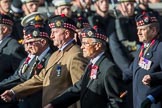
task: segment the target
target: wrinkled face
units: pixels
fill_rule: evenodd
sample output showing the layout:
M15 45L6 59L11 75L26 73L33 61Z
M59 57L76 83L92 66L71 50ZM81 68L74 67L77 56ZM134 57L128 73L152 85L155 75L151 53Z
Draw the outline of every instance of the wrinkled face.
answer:
M81 48L83 51L83 56L87 58L94 58L96 54L97 50L97 48L95 47L97 47L96 44L97 46L97 42L93 41L95 40L91 38L82 38L82 43Z
M56 16L57 15L65 14L65 16L70 17L71 17L72 11L71 10L71 6L59 6L55 12Z
M51 33L50 37L53 41L54 46L59 47L57 48L61 48L64 44L65 42L65 38L66 32L65 34L65 29L61 28L53 28L51 29Z
M156 34L155 30L156 32L155 27L145 26L142 27L137 27L138 31L138 33L137 31L138 37L140 42L150 42L156 35Z
M36 40L34 39L28 39L30 40L26 40L25 45L24 43L25 49L26 51L31 54L36 55L40 55L42 51L43 45L42 43L43 39Z
M12 0L0 0L0 8L1 12L6 13L8 13L10 9L11 1Z
M102 12L107 12L109 7L109 3L108 0L99 0L96 2Z
M23 4L23 9L26 15L27 15L33 12L37 12L39 6L38 2L29 2L25 4Z

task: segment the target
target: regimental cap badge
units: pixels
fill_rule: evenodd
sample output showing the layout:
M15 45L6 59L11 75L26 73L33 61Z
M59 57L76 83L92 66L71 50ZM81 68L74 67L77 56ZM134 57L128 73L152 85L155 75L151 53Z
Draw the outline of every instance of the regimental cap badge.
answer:
M38 30L34 30L32 34L35 38L36 37L39 35L39 31Z
M42 21L43 19L40 15L36 15L34 19L36 21Z
M149 22L149 18L148 17L144 17L144 22L148 23Z
M88 31L87 35L90 37L94 34L93 33L92 31Z
M62 23L61 22L59 19L57 22L56 20L56 26L59 27L60 27Z
M82 27L80 26L82 26L80 22L77 22L77 27L80 28Z

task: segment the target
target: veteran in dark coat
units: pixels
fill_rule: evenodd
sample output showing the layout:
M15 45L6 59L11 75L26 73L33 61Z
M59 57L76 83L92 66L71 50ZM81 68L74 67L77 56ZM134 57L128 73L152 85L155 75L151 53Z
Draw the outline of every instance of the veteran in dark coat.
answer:
M140 42L142 42L142 46L140 48L136 53L135 57L133 61L129 66L127 62L127 65L122 65L124 64L123 63L127 61L127 56L124 57L123 52L125 50L121 50L121 48L119 45L112 53L114 59L115 57L116 62L120 61L122 64L119 63L117 64L122 68L125 80L132 79L133 83L133 102L134 108L139 108L141 107L141 103L145 100L149 92L150 92L158 86L150 87L148 86L143 84L142 81L143 77L148 74L150 74L157 73L162 71L162 63L160 59L158 59L162 57L162 54L161 49L162 45L161 40L159 34L159 24L157 19L153 13L151 12L144 12L144 13L136 17L136 21L138 32L137 31L138 37ZM151 108L161 108L161 102L156 103L158 104L153 104L152 103ZM121 56L122 54L122 58Z
M68 89L62 94L56 98L52 101L46 106L43 108L65 108L76 101L80 99L81 107L82 108L124 108L123 103L123 96L119 95L124 92L124 87L122 79L122 74L117 67L111 60L107 55L105 52L105 49L107 37L104 32L100 31L102 30L98 28L86 28L81 32L82 38L82 44L81 49L82 47L84 57L90 58L90 62L86 69L85 68L85 73L79 81L73 86Z
M47 65L47 62L53 51L50 47L49 44L51 40L50 41L47 31L42 27L28 26L24 28L24 43L26 46L28 50L28 57L21 62L19 68L15 71L14 75L13 75L6 79L0 82L0 91L1 93L8 89L9 89L17 85L26 81L35 75L38 75L43 68ZM19 107L22 108L34 108L41 107L42 92L37 92L32 95L25 98L21 101L18 103L20 103ZM4 108L8 108L10 107L4 106ZM2 108L2 104L0 104ZM12 107L13 107L12 103L11 106ZM4 102L3 104L5 104Z
M13 74L17 68L18 68L19 64L24 57L25 59L26 53L23 46L21 45L14 39L13 38L11 34L12 31L13 21L10 17L6 15L1 15L0 13L0 32L1 30L0 39L0 81L1 81L6 78Z

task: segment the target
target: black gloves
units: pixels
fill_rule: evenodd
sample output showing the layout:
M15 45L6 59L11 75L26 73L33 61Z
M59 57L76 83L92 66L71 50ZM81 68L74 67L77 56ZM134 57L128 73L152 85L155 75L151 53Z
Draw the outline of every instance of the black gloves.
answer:
M151 108L152 101L151 103L150 99L147 98L142 102L141 107L142 108Z

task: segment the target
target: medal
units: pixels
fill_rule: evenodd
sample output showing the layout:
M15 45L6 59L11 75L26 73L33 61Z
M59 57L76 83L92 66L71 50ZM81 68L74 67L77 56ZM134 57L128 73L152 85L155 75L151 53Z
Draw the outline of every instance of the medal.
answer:
M149 60L144 58L145 57L141 57L139 63L138 62L139 67L140 67L146 70L149 70L151 66L152 62L152 61Z
M60 77L61 75L61 66L57 66L56 71L57 73L57 77Z
M95 66L92 66L90 75L90 79L96 79L97 77L98 66L94 65Z

